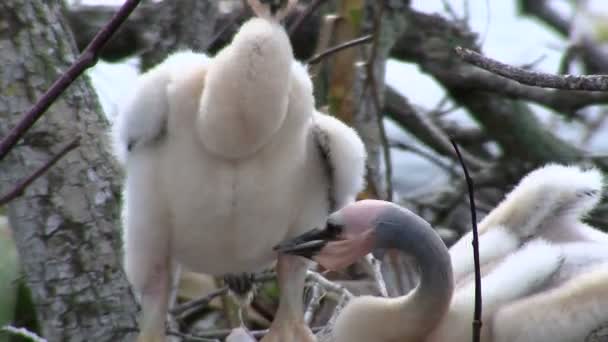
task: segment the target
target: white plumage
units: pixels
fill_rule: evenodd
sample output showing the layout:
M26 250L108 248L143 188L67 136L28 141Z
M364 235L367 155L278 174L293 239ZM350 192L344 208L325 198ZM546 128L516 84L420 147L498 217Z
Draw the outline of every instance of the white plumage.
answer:
M582 222L582 218L598 204L601 198L603 179L600 170L553 164L549 164L526 175L504 200L479 223L484 325L482 335L483 341L555 341L559 342L580 341L596 327L599 319L608 320L608 300L602 291L598 291L597 282L601 281L608 287L608 235ZM468 233L450 249L456 287L450 308L442 325L433 336L437 342L448 336L455 341L464 341L470 338L470 323L473 317L474 270L471 245L472 233ZM597 309L603 305L604 310L590 310L591 302L597 303ZM545 315L549 307L553 315Z
M142 301L141 340L163 339L168 286L172 263L184 264L191 270L215 275L255 271L271 265L277 256L272 247L279 242L322 224L330 210L330 203L342 205L352 200L363 185L365 149L357 133L339 121L315 111L311 81L304 67L294 60L289 40L283 28L272 18L253 18L243 25L230 44L213 58L187 51L176 53L140 77L132 97L118 117L114 129L114 147L126 170L124 221L125 266L127 275ZM306 272L303 264L290 271L296 273ZM296 284L301 298L303 279L301 284Z

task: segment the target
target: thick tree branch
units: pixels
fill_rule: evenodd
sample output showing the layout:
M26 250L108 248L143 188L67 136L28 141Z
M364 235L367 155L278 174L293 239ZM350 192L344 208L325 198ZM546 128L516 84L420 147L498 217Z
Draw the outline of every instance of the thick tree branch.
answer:
M478 68L474 67L458 58L453 50L456 45L477 50L476 36L467 28L436 15L430 15L410 10L408 10L408 26L401 38L393 49L392 56L402 60L418 63L421 69L432 76L444 87L455 102L468 110L471 114L483 127L488 135L496 139L503 151L503 156L507 158L528 161L535 165L553 161L569 163L583 158L579 150L563 141L544 128L531 111L524 103L503 98L499 95L480 90L471 89L463 80L463 76L478 72Z
M530 101L544 106L557 112L570 115L574 112L587 106L608 103L608 92L566 90L542 88L523 84L479 68L469 72L458 75L461 79L462 84L473 90L480 91L488 91L514 99L518 99Z
M411 105L407 99L399 94L396 90L387 85L385 96L385 113L390 117L415 136L422 142L440 155L447 156L454 159L456 155L448 136L427 117L417 112ZM488 163L463 150L462 155L468 164L473 166L477 170L488 167Z
M108 43L101 52L100 58L110 61L116 61L152 50L159 39L169 40L164 44L180 44L189 37L176 37L185 33L175 31L176 26L181 26L188 23L173 24L174 33L170 31L159 33L165 25L171 26L171 23L181 16L181 11L176 11L175 7L191 7L192 3L202 1L190 0L173 0L175 1L147 2L139 6L124 24L119 31ZM317 0L308 6L297 6L292 14L286 20L296 57L301 60L309 58L313 53L320 24L319 6L324 4L327 0ZM248 18L246 10L242 9L237 12L229 13L214 13L212 20L205 21L193 14L187 9L182 12L189 13L188 17L197 20L192 25L210 27L213 31L210 39L206 39L208 33L200 31L198 37L201 41L200 47L195 40L189 42L190 48L215 53L229 41L242 22ZM67 7L67 15L79 48L84 49L95 33L117 10L117 6L107 5L80 5ZM155 57L148 63L152 64L159 57ZM164 47L162 51L168 50Z
M569 90L604 91L608 91L608 76L600 75L585 75L581 76L567 75L556 75L529 70L509 65L484 56L472 50L458 46L454 50L458 56L467 62L478 67L504 77L514 80L523 84L539 87Z
M32 125L42 116L52 103L64 92L67 87L87 69L96 64L99 52L120 26L139 3L141 0L127 0L106 25L100 30L87 47L78 58L52 85L39 99L34 105L0 143L0 162L12 148Z
M558 11L551 7L551 2L547 0L518 0L519 7L522 14L536 18L549 26L565 37L569 36L571 29L571 23L562 16ZM592 74L604 74L608 72L608 55L600 49L598 45L591 42L582 42L581 46L577 46L577 49L582 56L582 58L587 68L586 72Z

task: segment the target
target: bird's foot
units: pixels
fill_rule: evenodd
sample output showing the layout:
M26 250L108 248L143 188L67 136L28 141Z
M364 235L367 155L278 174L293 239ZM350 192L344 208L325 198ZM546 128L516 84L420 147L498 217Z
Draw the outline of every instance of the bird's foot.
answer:
M278 21L284 18L290 12L297 2L297 0L248 0L249 5L257 16L268 19L274 19Z

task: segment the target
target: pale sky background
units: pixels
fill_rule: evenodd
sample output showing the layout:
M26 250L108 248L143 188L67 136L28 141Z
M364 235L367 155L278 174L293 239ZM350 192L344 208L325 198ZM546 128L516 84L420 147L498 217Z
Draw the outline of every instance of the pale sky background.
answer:
M556 72L563 52L568 44L565 40L536 21L517 16L515 0L468 0L470 24L473 31L479 34L484 54L504 62L516 65L526 64L542 58L536 65L537 70L548 72ZM431 110L443 98L444 92L431 78L421 73L416 65L392 60L388 62L386 81L408 97L411 102ZM120 106L121 98L131 90L137 74L135 69L136 59L119 64L110 64L101 62L89 72L104 108L109 117L113 117ZM431 182L440 182L446 180L441 170L422 158L407 152L392 151L395 182L409 191L420 190ZM567 123L541 107L533 106L543 121L553 120L557 122L557 130L561 136L569 140L578 141L580 137L580 127L575 123ZM439 13L447 17L441 0L413 0L413 8L428 13ZM595 153L608 153L608 124L601 128L602 134L598 134L590 143L589 148ZM390 138L404 140L411 142L411 138L391 123L387 121L387 130ZM590 8L594 11L608 13L608 0L590 0ZM475 125L463 111L456 111L446 117L463 123ZM463 16L465 0L446 0L459 16ZM552 4L566 15L572 15L567 0L553 0ZM123 3L117 0L84 0L83 3Z

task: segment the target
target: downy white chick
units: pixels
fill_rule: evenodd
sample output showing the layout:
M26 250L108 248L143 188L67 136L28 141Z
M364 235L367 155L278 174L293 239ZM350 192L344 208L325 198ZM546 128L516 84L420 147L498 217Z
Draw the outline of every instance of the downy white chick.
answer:
M116 120L114 131L115 151L127 171L124 192L124 240L126 273L141 302L140 332L139 341L164 341L170 279L175 264L185 264L189 270L216 275L256 271L271 265L277 257L271 246L323 223L329 213L352 201L363 186L365 167L365 150L361 140L353 130L336 119L315 111L311 81L304 67L295 61L288 37L279 20L296 1L248 0L260 18L250 19L242 26L229 45L212 58L186 51L173 54L162 63L140 76L132 97ZM282 300L279 306L280 321L288 323L273 327L264 341L272 341L296 324L307 330L297 306ZM306 263L299 262L278 277L294 278L289 287L295 301L301 301ZM308 341L309 336L302 336L301 341Z

